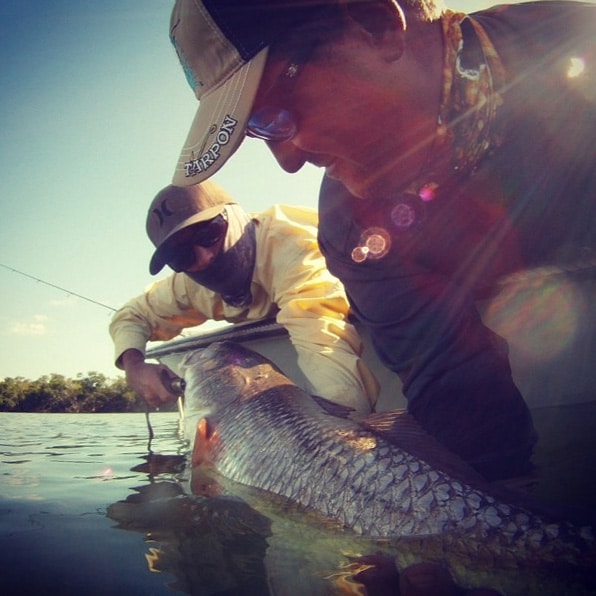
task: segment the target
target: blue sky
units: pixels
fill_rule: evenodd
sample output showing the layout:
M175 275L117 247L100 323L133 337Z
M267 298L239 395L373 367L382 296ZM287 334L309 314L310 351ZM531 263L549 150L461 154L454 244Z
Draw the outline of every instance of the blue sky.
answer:
M170 182L176 160L197 105L168 39L168 24L173 0L29 0L3 0L0 6L1 93L0 98L0 206L0 378L22 376L33 379L52 372L71 377L96 370L112 377L122 374L114 367L108 327L112 310L73 295L78 294L115 309L153 280L147 269L152 246L144 233L146 206L158 190ZM321 171L311 167L291 176L279 169L263 143L250 138L215 178L251 212L278 202L316 206ZM470 10L488 6L493 2L466 0L448 3L453 8ZM74 293L70 294L5 268L13 268Z

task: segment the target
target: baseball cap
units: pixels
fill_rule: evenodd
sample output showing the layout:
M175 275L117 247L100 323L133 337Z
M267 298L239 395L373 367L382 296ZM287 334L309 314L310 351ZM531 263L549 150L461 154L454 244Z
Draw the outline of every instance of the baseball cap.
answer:
M163 268L166 263L164 256L164 245L167 240L182 229L191 225L212 219L224 211L226 205L237 203L221 187L210 180L203 183L187 187L168 186L161 190L153 200L149 208L146 224L146 232L156 248L151 259L149 269L151 274L156 274Z
M203 181L219 170L240 145L245 136L246 127L267 59L269 45L283 37L284 33L312 18L314 10L333 4L337 0L176 0L170 21L170 38L175 48L187 79L200 104L180 156L172 182L178 186L187 186Z

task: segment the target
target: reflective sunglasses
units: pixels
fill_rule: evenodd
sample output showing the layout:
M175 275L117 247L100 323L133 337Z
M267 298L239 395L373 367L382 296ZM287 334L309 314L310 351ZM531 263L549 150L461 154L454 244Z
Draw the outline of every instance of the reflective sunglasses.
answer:
M271 106L264 106L251 114L247 124L246 135L258 139L277 142L287 141L294 137L298 129L296 117L292 111L284 108ZM301 55L291 60L285 71L281 76L275 87L283 87L283 94L289 94L293 85L299 74L302 67L308 59L313 49L309 48L306 52L302 51Z
M248 121L246 135L250 137L268 141L278 142L287 141L293 138L297 131L297 125L295 116L291 111L283 108L277 108L270 106L266 106L254 112Z
M225 236L227 229L227 219L225 212L208 221L196 224L196 228L193 234L186 241L178 243L168 248L165 254L165 260L170 268L179 273L187 270L193 266L195 261L194 246L208 248L215 245Z

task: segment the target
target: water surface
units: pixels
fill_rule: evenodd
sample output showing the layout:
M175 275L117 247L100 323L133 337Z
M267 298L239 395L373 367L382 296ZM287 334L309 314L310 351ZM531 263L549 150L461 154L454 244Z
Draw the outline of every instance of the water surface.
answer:
M150 415L155 437L148 445L148 430L144 414L34 414L0 413L0 535L4 546L0 565L3 595L42 594L101 594L154 595L183 593L204 595L269 594L272 587L282 594L316 594L358 593L359 585L354 584L355 556L382 551L385 545L361 540L277 503L255 500L250 491L226 490L206 476L201 495L191 495L183 457L187 448L181 437L177 413L158 413ZM594 430L595 403L534 411L536 424L543 438L535 458L538 469L533 490L538 496L570 506L593 506L596 502L596 434Z
M148 572L145 557L147 546L144 535L114 531L115 522L106 516L107 507L130 493L135 486L148 484L148 474L130 471L147 454L148 432L144 414L48 414L0 413L0 536L5 547L1 558L3 595L16 594L172 594L167 584L173 578ZM175 454L184 447L177 431L177 414L153 414L151 419L156 435L155 444L166 453Z

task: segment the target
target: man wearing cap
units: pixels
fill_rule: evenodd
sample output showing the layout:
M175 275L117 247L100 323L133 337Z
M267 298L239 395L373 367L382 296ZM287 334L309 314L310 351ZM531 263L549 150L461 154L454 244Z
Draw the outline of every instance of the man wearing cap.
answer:
M115 345L116 365L125 369L128 384L153 407L174 399L159 379L162 373L171 374L165 366L145 362L145 349L147 341L171 339L185 328L200 325L208 320L245 321L274 316L287 330L298 355L298 363L314 393L354 409L356 413L365 414L372 409L378 395L378 382L359 357L362 347L357 331L347 322L348 306L342 286L327 270L316 240L317 212L307 208L276 205L259 214L249 215L215 183L208 181L202 184L185 188L169 186L158 193L150 206L147 219L147 232L156 249L150 263L150 272L156 275L167 263L176 273L153 284L140 296L129 301L113 317L109 329Z
M174 175L175 184L192 185L216 173L247 135L265 140L282 168L293 173L308 162L326 169L319 202L319 243L331 272L343 282L355 316L368 328L381 360L401 377L410 410L425 428L490 479L526 473L536 438L529 410L512 378L505 341L483 325L474 302L502 276L526 268L592 258L595 246L596 167L593 142L596 117L595 5L583 2L537 2L501 6L466 15L447 10L440 0L202 0L176 0L169 34L200 105Z

